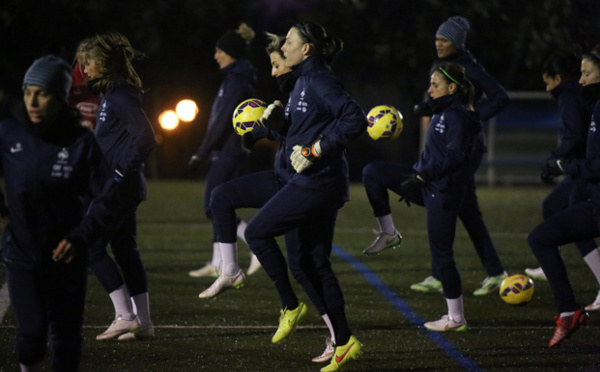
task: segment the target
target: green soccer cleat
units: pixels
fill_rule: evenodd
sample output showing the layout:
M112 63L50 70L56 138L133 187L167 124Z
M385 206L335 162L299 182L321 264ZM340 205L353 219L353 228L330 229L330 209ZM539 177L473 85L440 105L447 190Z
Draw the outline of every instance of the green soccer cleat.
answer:
M293 310L283 309L279 318L279 325L277 330L275 334L272 339L272 343L278 343L284 341L288 336L294 332L298 323L307 313L307 306L302 302L300 302L297 308Z
M338 371L349 361L353 359L357 359L362 353L362 344L357 340L355 336L351 336L347 344L340 346L335 347L335 353L332 359L330 364L321 369L321 372L325 372Z
M447 315L443 315L441 319L434 321L424 323L424 327L431 331L440 332L446 332L450 331L461 332L467 330L467 321L463 318L461 322L456 322L451 316Z
M421 282L410 285L410 289L417 292L428 293L440 293L443 291L441 282L432 276L429 276Z
M363 250L363 254L368 255L372 255L379 254L383 251L389 249L394 249L401 246L402 242L402 238L401 234L397 231L391 235L386 234L380 231L372 244L368 247Z
M478 289L473 292L474 295L477 296L485 295L496 291L500 286L502 282L508 275L506 271L501 274L496 276L491 277L487 277L481 282L482 286Z

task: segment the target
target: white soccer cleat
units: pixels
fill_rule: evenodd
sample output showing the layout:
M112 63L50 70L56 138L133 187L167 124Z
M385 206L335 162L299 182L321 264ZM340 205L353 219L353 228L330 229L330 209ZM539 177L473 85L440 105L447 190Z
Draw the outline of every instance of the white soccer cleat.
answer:
M526 268L525 271L526 275L534 279L545 280L547 280L546 276L541 267L537 267L539 268Z
M109 327L101 334L96 337L96 340L106 340L114 338L122 335L129 332L135 331L139 327L139 323L137 317L132 320L124 320L121 316L117 316L113 321Z
M322 354L312 359L312 362L320 363L328 361L333 357L335 351L335 347L333 343L332 342L331 338L328 337L326 340L326 347Z
M208 262L205 266L199 269L195 270L189 271L189 276L198 278L199 277L215 277L215 278L219 276L218 269L218 268L209 263Z
M387 249L396 248L402 245L402 238L401 234L396 230L395 233L391 235L386 234L383 232L379 232L376 238L372 244L368 247L363 250L363 254L367 255L371 255L378 254Z
M256 255L252 254L251 255L251 261L247 271L247 275L251 275L258 271L262 266Z
M154 337L154 330L153 325L151 322L150 324L143 326L138 327L137 329L123 334L118 337L118 341L133 340L137 340L146 339Z
M583 309L586 311L595 311L600 310L600 292L599 290L597 296L595 300L592 304L588 305Z
M200 293L198 297L202 299L214 297L223 292L231 288L241 288L244 284L245 280L245 276L240 268L234 276L220 275L215 281L209 288Z
M425 328L429 330L438 332L455 331L466 331L467 327L467 323L465 319L460 322L455 322L451 316L447 315L443 315L441 319L434 321L424 323Z

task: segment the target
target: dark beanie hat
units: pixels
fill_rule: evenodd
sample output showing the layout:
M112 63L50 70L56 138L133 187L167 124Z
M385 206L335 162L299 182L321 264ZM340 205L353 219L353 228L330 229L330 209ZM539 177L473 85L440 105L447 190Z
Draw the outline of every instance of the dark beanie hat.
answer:
M66 103L72 80L70 67L65 61L54 55L47 55L34 61L25 74L22 86L23 90L29 85L39 86L41 88L55 95Z
M246 51L246 42L239 33L233 30L229 30L216 42L216 47L222 50L233 58L237 60L242 58Z
M455 47L460 49L464 49L467 33L470 28L470 24L466 18L459 16L455 16L448 18L448 20L440 25L435 35L440 35L452 43Z

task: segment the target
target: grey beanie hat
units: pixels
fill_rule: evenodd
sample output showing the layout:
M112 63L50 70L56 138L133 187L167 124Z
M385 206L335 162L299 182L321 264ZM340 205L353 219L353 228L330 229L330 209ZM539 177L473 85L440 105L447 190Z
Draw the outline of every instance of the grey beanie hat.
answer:
M22 87L23 91L29 85L38 86L43 89L54 94L63 101L67 102L67 99L72 80L70 66L62 59L54 55L46 55L34 61L25 74Z
M454 16L449 18L446 22L442 23L437 30L436 35L440 35L449 41L456 47L460 49L464 49L467 33L470 28L470 24L466 18L459 16Z

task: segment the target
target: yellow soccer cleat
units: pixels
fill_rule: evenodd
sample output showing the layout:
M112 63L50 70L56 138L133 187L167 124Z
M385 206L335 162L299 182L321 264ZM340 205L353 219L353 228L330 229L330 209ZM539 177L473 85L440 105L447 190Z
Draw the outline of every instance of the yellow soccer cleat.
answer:
M278 343L284 340L291 334L294 332L299 321L306 315L307 311L307 306L302 302L300 302L297 308L293 310L283 309L279 318L279 325L277 330L275 334L272 339L272 343Z
M355 336L351 336L347 344L340 346L336 347L334 356L332 359L330 364L325 367L321 369L321 372L339 371L349 360L356 359L362 354L362 344L357 340Z

